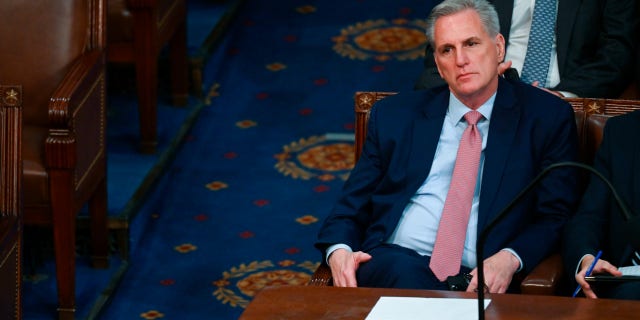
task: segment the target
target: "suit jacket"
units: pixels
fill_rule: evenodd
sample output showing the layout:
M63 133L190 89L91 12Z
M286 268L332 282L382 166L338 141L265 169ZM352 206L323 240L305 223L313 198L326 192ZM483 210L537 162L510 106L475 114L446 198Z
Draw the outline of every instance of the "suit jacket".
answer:
M602 258L617 266L626 265L632 251L625 237L624 225L626 220L609 190L599 178L592 176L576 214L567 225L564 233L563 250L564 263L572 280L579 261L585 253L595 254L599 250L603 250ZM594 160L594 168L610 180L616 191L632 213L636 215L640 212L640 145L636 139L640 134L640 110L628 114L611 118L606 123L603 135L603 140Z
M316 247L323 252L330 245L340 243L348 244L354 251L367 251L385 242L393 232L409 199L413 196L429 174L448 106L449 90L443 86L433 89L402 93L380 100L371 111L367 134L361 157L352 171L337 203L319 231ZM568 103L537 88L518 82L511 82L501 78L490 121L479 203L478 226L479 232L498 213L545 167L556 162L575 160L577 152L577 136L573 110ZM561 229L578 201L576 175L575 171L560 169L548 174L537 190L518 204L502 222L498 224L489 235L484 250L486 258L507 246L520 254L526 273L549 253L559 237Z
M596 97L617 98L632 80L632 74L636 57L637 27L638 20L635 0L559 0L556 31L556 48L561 82L553 90L570 92L582 97ZM438 73L433 56L433 49L428 44L425 54L425 69L414 87L418 90L439 85L443 82ZM489 0L495 6L500 22L500 29L508 44L513 10L513 0Z

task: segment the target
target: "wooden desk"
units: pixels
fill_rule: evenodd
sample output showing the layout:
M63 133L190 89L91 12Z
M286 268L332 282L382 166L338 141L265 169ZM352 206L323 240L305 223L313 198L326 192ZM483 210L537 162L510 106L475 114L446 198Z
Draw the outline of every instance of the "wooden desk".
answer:
M463 292L364 288L347 288L304 286L274 286L265 288L257 294L241 316L239 320L276 319L303 319L307 320L320 319L356 319L361 320L365 318L381 296L395 296L445 298L464 298L475 299L477 295ZM492 300L485 314L487 319L614 319L637 319L640 314L640 302L604 299L593 300L584 298L577 298L511 294L494 294L486 296Z

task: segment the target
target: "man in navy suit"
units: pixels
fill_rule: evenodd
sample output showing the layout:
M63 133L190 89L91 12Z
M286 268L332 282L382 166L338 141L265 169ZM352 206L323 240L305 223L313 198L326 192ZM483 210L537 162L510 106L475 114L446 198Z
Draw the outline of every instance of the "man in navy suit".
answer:
M561 99L538 88L501 78L496 70L505 53L505 40L499 33L498 19L493 7L484 0L446 0L432 10L428 23L439 73L449 85L430 90L414 91L390 96L378 102L371 111L366 140L361 156L344 187L342 194L319 232L316 245L331 268L334 286L352 286L448 289L447 283L436 278L430 268L430 258L456 158L459 140L466 126L463 115L475 109L484 116L477 125L482 137L482 150L478 178L472 203L459 274L472 274L467 292L477 288L475 247L478 232L499 212L544 168L556 162L575 160L577 155L577 136L573 109ZM523 199L489 235L480 261L484 261L486 284L490 292L506 292L515 273L527 273L549 254L556 244L561 230L577 202L576 171L560 169L552 171L530 197Z
M594 274L610 274L616 276L623 275L616 266L640 265L640 255L632 245L627 237L640 235L640 230L627 231L625 217L606 185L598 178L592 177L577 212L567 225L564 233L563 250L564 264L574 283L581 284L584 295L589 298L607 298L640 300L640 281L622 282L610 282L595 288L585 281L585 273L593 261L597 251L602 250L602 258L598 260L593 270ZM640 110L608 119L603 134L603 139L594 160L594 168L610 180L622 200L634 216L640 213L640 145L636 139L640 134Z
M555 94L566 96L617 98L633 79L633 72L637 40L636 27L638 20L635 0L558 0L555 34L547 35L555 39L554 53L546 87ZM535 0L490 0L496 8L500 21L500 29L506 40L507 50L505 61L516 70L521 73L527 47L528 34ZM432 47L427 46L425 54L424 69L414 88L423 89L439 85L443 82L438 73L433 58Z

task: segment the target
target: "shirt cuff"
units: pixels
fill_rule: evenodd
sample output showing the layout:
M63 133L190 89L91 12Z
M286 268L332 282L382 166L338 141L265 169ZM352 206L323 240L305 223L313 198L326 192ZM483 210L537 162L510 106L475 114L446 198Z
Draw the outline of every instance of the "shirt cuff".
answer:
M512 249L510 248L506 248L501 250L507 251L514 255L517 259L519 262L519 268L515 271L517 272L521 271L523 268L523 262L519 255Z
M580 260L579 259L577 266L576 264L576 269L574 275L577 275L579 273L581 264L582 264L582 262L586 257L590 255L593 256L592 254L585 254L585 256L584 254Z
M352 252L352 250L349 245L343 244L334 244L336 245L332 245L326 249L326 259L325 261L327 265L329 265L328 261L330 256L335 250L340 249L344 249L350 252Z

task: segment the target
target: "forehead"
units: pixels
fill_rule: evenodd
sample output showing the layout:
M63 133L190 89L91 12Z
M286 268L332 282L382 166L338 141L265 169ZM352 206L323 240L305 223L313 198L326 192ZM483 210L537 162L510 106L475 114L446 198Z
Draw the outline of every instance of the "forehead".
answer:
M434 27L434 42L437 47L446 44L452 44L464 41L471 38L477 38L481 39L486 38L490 38L483 25L477 12L471 9L465 9L465 10L449 15L438 18Z

